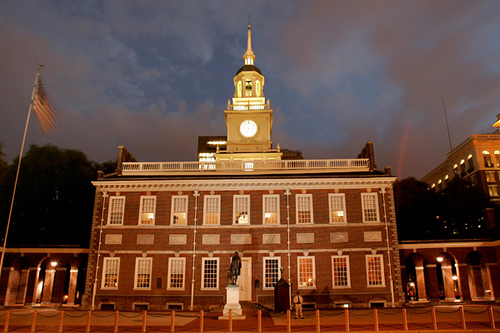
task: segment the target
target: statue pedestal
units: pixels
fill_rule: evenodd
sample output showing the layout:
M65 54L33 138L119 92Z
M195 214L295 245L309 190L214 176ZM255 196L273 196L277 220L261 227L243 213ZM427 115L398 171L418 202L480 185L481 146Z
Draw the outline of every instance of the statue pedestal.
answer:
M226 288L226 303L223 310L223 315L218 318L221 319L229 319L229 310L232 310L232 319L234 320L241 319L245 319L246 316L242 315L242 308L239 302L239 285L228 285Z

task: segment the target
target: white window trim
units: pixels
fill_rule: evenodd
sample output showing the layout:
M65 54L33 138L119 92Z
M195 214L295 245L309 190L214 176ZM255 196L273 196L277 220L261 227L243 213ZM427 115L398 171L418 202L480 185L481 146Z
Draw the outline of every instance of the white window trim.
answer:
M329 193L329 222L333 224L340 223L344 224L345 223L347 222L347 218L346 205L345 193ZM344 221L340 222L332 221L332 201L334 197L338 197L342 198L342 201L344 216L343 215Z
M367 193L361 193L361 201L362 211L363 223L379 223L381 222L380 217L379 206L378 197L378 193L376 192L371 192ZM375 201L375 205L377 221L368 221L366 220L365 211L365 203L364 198L366 197L374 197Z
M315 261L315 257L313 256L298 256L297 259L297 273L298 287L296 288L303 290L316 289L316 278ZM312 286L302 287L300 285L300 269L299 260L301 259L312 259L312 267L313 273L312 271L313 277L313 284Z
M377 254L373 255L366 255L365 259L366 273L366 279L367 287L370 288L377 288L384 287L386 286L385 279L384 263L384 259L382 254ZM368 271L369 273L369 268L368 259L372 257L379 257L380 259L381 278L382 284L378 285L370 285L369 282L369 276Z
M103 260L103 267L101 283L101 289L104 290L118 290L119 283L120 269L120 257L104 257ZM110 261L117 261L117 276L116 287L109 287L105 286L105 278L108 266Z
M272 194L268 195L263 195L262 208L263 209L262 222L263 225L268 225L272 226L279 225L280 223L280 195L278 194ZM265 220L266 209L265 202L266 198L275 198L277 203L277 222L275 223L266 223Z
M122 226L124 223L124 214L126 201L126 197L124 196L111 196L109 197L108 214L107 225L110 226ZM116 200L123 200L123 203L121 211L121 223L117 223L111 224L111 215L113 211L112 210L112 202Z
M269 260L278 260L278 280L275 282L278 282L281 278L281 273L280 269L281 265L281 257L277 256L278 257L263 257L263 277L262 281L263 281L262 285L262 289L265 290L274 290L274 286L270 287L266 287L265 282L266 284L266 261Z
M167 285L167 290L185 290L186 274L186 258L184 257L169 257L168 266L168 271L167 280L168 278ZM182 281L182 287L172 287L171 284L171 274L172 262L175 261L181 261L183 266L182 269L183 278Z
M233 225L249 225L251 224L250 219L250 195L233 195ZM247 207L246 206L247 211L248 217L247 216L248 222L246 223L241 223L241 224L236 222L238 217L236 211L236 205L237 199L239 199L242 198L246 199Z
M221 195L205 195L204 197L203 216L203 225L213 226L218 225L220 225L221 205ZM207 209L206 211L207 206L207 202L209 198L217 198L218 204L218 219L217 224L208 224L206 223L206 219Z
M202 258L201 281L200 279L201 283L200 290L214 291L219 290L219 283L220 273L219 275L220 267L220 258L208 257L204 257L206 258ZM216 260L217 262L217 276L215 280L216 280L216 287L212 288L205 288L204 286L205 266L205 261L207 261L208 260Z
M170 224L173 226L187 226L188 222L188 210L189 196L187 195L173 195L171 199L171 215ZM185 206L186 208L184 213L186 214L186 223L184 224L175 224L173 223L174 219L174 213L178 212L180 211L174 211L175 203L175 199L182 199L186 201L186 205Z
M347 255L333 255L331 256L332 278L332 289L340 289L351 288L350 269L350 265L349 256ZM345 286L337 286L335 283L334 261L334 260L336 258L344 258L346 259L347 273L347 285Z
M134 283L134 290L151 290L152 280L152 268L153 266L152 257L137 257L136 260L135 264ZM149 277L150 275L149 287L139 287L137 286L138 280L138 263L141 261L148 261L150 262L149 267Z
M154 226L156 222L156 196L141 196L140 199L140 205L139 216L138 225L145 226ZM143 224L142 221L143 206L145 198L146 199L154 199L154 204L153 219L153 223L151 224Z
M313 199L312 194L297 194L296 197L296 203L295 201L296 207L296 224L304 225L313 224L314 224L313 205ZM299 222L299 198L303 198L301 197L309 197L310 199L310 209L311 221L309 222Z

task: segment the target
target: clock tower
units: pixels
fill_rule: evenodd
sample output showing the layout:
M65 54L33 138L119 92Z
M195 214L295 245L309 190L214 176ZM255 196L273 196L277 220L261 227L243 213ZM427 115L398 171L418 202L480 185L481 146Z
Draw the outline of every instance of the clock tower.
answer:
M263 91L265 82L265 78L259 68L254 65L255 56L252 50L251 39L251 27L249 23L247 35L247 49L243 56L244 64L237 72L233 80L235 89L234 95L232 101L228 101L227 108L224 113L227 130L227 151L219 151L216 155L216 160L280 160L282 154L278 151L272 149L272 143L271 138L273 119L273 110L271 109L269 100L266 102Z

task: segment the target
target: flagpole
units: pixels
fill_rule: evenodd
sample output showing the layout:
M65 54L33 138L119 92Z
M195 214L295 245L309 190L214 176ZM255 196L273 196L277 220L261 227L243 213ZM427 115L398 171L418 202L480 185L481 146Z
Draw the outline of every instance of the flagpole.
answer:
M13 191L9 213L3 244L0 260L0 281L1 279L5 255L5 251L7 242L8 234L10 225L17 186L20 170L21 162L23 154L27 133L30 117L33 107L34 100L39 80L40 70L43 65L37 63L37 71L36 75L33 89L28 113L22 142L18 163L14 186Z

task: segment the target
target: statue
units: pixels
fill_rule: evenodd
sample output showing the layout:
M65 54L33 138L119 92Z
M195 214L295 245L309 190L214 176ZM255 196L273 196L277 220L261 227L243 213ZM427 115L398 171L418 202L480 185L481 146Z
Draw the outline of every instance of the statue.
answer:
M229 273L229 283L232 285L237 285L238 278L240 274L241 266L241 259L239 256L237 251L235 251L235 253L233 257L232 258Z

